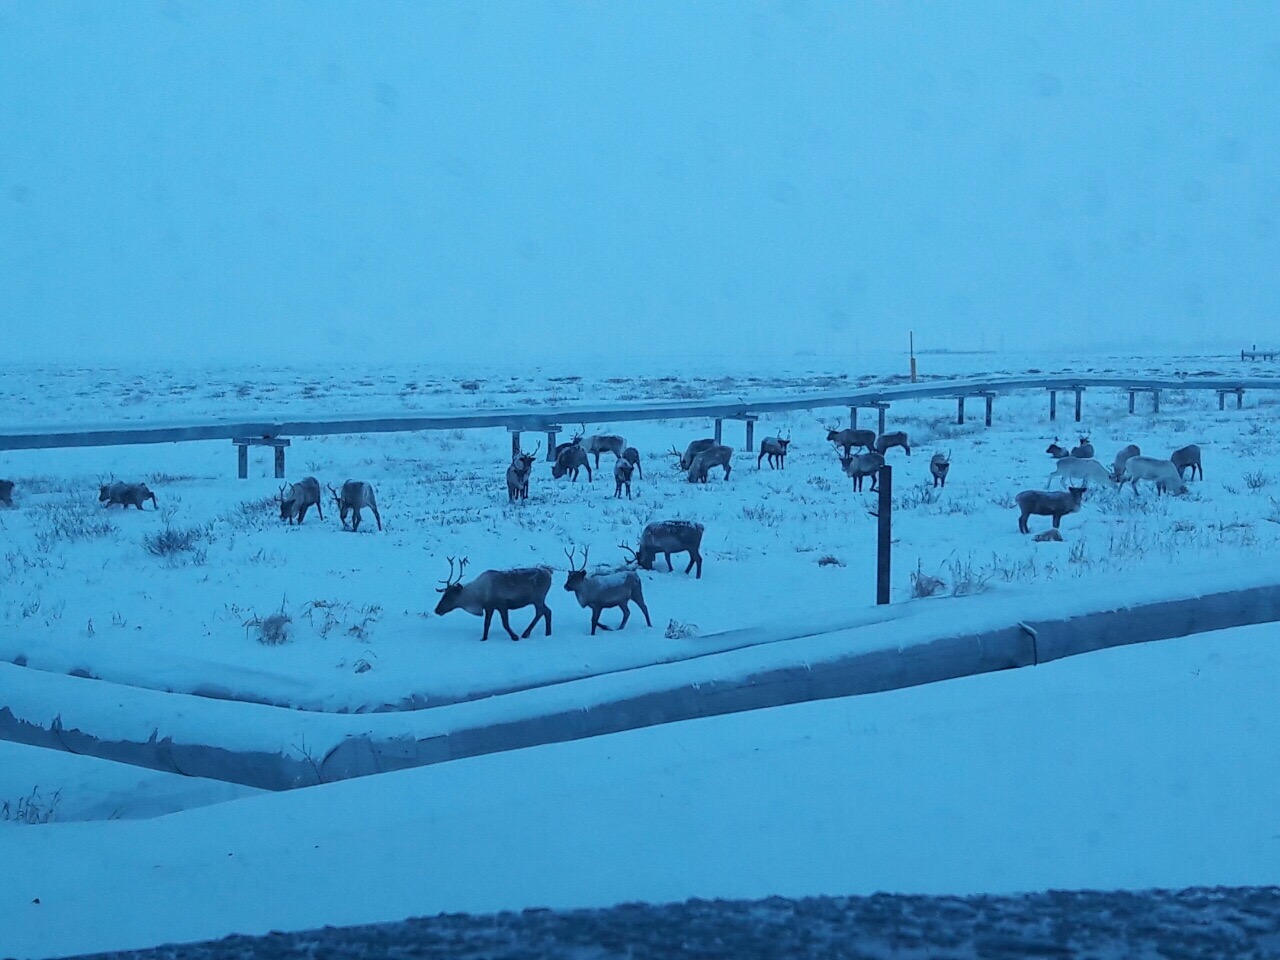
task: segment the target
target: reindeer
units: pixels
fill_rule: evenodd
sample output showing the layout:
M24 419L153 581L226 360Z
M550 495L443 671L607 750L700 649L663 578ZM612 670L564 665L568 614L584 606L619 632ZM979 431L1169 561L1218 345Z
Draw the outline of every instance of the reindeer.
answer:
M630 461L618 457L615 463L614 471L615 487L615 498L620 497L625 485L627 498L631 500L631 477L635 467Z
M1054 472L1049 475L1046 484L1046 488L1050 487L1055 479L1059 480L1063 486L1070 486L1065 481L1069 480L1076 481L1086 488L1092 481L1102 485L1114 479L1113 475L1095 459L1079 458L1068 456L1057 460Z
M373 512L379 532L382 528L374 490L371 484L363 481L347 480L342 484L341 494L330 485L326 485L337 505L343 529L348 527L347 518L349 511L352 515L350 527L351 532L357 532L361 521L361 509L367 507Z
M1124 466L1127 460L1134 456L1141 455L1141 451L1138 445L1134 444L1129 444L1118 451L1113 461L1112 474L1113 479L1118 482L1124 471Z
M1071 487L1066 491L1047 492L1036 490L1025 490L1016 495L1015 500L1021 512L1018 524L1020 533L1026 534L1030 531L1026 520L1032 515L1052 517L1052 528L1058 530L1062 516L1079 511L1086 487Z
M1186 469L1191 467L1191 475L1190 479L1195 480L1198 471L1199 479L1203 480L1203 472L1201 462L1201 451L1199 446L1195 444L1190 444L1173 452L1169 458L1177 470L1180 478L1182 478Z
M1079 459L1092 459L1095 455L1095 451L1093 446L1086 435L1079 438L1079 445L1075 447L1071 450L1070 455Z
M586 469L589 483L592 481L592 470L587 454L581 445L577 443L570 443L557 448L559 452L552 467L552 475L554 479L559 479L568 474L572 483L577 481L580 469Z
M902 430L881 435L874 441L874 451L883 457L891 447L902 447L909 457L911 452L908 434Z
M553 462L558 459L561 453L568 448L575 446L580 446L583 440L585 431L585 425L580 423L581 430L571 435L571 440L556 445L553 451Z
M309 508L314 505L321 521L324 521L321 506L321 492L318 480L313 476L309 476L296 483L283 485L280 490L278 498L281 520L287 520L290 525L296 523L301 525Z
M935 488L940 486L945 487L950 465L950 450L945 457L939 452L935 453L931 458L929 465L930 472L933 478Z
M14 486L14 482L9 480L0 480L0 502L9 507L13 507L12 496Z
M629 602L635 602L644 615L647 625L652 627L649 611L643 597L641 579L636 571L628 570L601 575L587 576L586 571L589 549L585 547L582 557L582 568L576 568L573 549L565 551L569 558L570 566L564 589L575 594L581 607L591 609L591 635L595 635L597 627L607 631L612 629L599 621L603 609L617 607L622 610L622 620L617 630L625 628L630 616Z
M454 567L455 559L450 556L450 574L443 587L436 589L442 596L434 611L439 617L458 608L474 615L484 615L483 642L488 639L492 617L497 612L512 641L529 637L540 619L545 619L546 636L550 636L552 627L551 612L545 601L553 579L551 568L544 566L485 571L465 585L460 582L468 560L463 558L455 574ZM510 628L508 612L531 605L535 607L535 617L520 637Z
M633 550L625 544L619 544L620 548L632 555L626 561L646 570L652 570L657 554L664 554L670 572L674 569L671 560L672 553L688 552L690 559L686 574L696 567L696 579L700 579L702 571L702 558L700 546L704 532L704 525L692 521L674 520L649 523L642 531L638 550Z
M862 492L864 478L868 476L872 478L871 492L878 492L879 469L885 465L885 458L880 454L874 451L869 453L841 455L840 460L843 471L852 479L854 492ZM837 454L841 450L837 445Z
M1137 481L1142 480L1149 480L1155 485L1158 495L1167 492L1181 495L1187 492L1187 485L1173 461L1143 456L1134 456L1126 461L1123 474L1117 480L1122 485L1129 482L1133 491L1137 494Z
M1053 442L1047 447L1045 452L1055 459L1061 459L1071 455L1068 449L1059 445L1058 440L1060 438L1055 437Z
M529 482L533 463L540 449L541 441L539 441L534 453L530 454L522 452L514 457L506 472L506 481L509 497L509 501L513 502L518 499L528 499Z
M839 429L833 426L827 428L827 440L843 449L842 457L848 457L853 447L860 447L868 451L872 449L876 441L876 433L872 430L857 429L853 428Z
M622 459L632 464L640 478L643 479L643 472L641 466L639 453L636 447L629 446L624 449L621 455Z
M158 509L158 503L154 493L150 491L145 483L125 483L118 481L114 481L109 484L100 486L99 501L104 502L107 507L118 503L124 510L131 504L141 511L145 501L149 499Z
M688 470L688 482L707 483L709 469L714 466L722 466L725 472L724 477L727 482L731 472L731 459L733 452L733 448L723 445L714 445L697 454Z
M602 453L612 453L617 457L621 457L626 447L625 438L619 435L605 434L597 434L585 438L582 442L586 454L594 454L595 460L595 467L598 471L600 464L600 457Z
M766 437L761 441L759 454L757 460L757 467L760 468L762 461L767 455L771 468L785 469L785 460L791 440L789 435L785 437Z
M683 473L689 470L698 454L717 445L717 441L713 438L705 438L690 442L683 455L673 447L669 450L670 455L677 457L679 461L679 468Z

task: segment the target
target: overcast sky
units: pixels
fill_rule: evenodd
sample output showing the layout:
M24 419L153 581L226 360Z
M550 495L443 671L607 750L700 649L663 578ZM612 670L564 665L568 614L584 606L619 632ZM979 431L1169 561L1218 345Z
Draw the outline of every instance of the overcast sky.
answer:
M921 347L1221 346L1280 339L1280 3L1014 3L486 2L412 3L64 2L12 0L0 6L0 306L8 358L313 360L342 357L482 359L506 350L538 360L619 352L687 358L808 349L841 353L904 346L909 328Z

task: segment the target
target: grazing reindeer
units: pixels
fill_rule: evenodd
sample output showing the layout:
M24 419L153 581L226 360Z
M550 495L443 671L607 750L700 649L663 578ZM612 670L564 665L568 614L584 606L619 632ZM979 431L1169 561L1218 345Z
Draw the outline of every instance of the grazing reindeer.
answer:
M612 453L617 457L621 457L626 447L625 438L619 435L603 434L597 434L585 438L582 443L586 454L594 454L596 470L599 469L601 453Z
M1191 475L1190 479L1195 480L1198 471L1199 479L1203 480L1203 472L1201 462L1201 451L1199 445L1191 444L1174 451L1170 456L1170 460L1177 470L1180 478L1182 478L1187 467L1191 467Z
M902 447L909 457L911 452L908 434L901 431L897 431L881 435L875 440L874 451L883 457L891 447Z
M569 558L570 566L564 589L575 594L581 607L592 609L591 634L595 635L597 627L607 631L611 628L599 622L603 609L617 607L622 610L622 620L617 630L625 628L630 616L629 602L635 602L644 615L647 626L653 626L643 597L641 579L636 571L630 570L601 575L587 576L586 570L589 548L583 550L582 568L576 568L573 549L565 551Z
M158 509L158 503L154 493L150 491L145 483L124 483L117 480L107 485L100 486L99 501L105 503L108 507L114 504L120 504L124 510L131 504L139 510L143 510L143 503L149 498Z
M522 452L513 459L506 472L506 481L510 502L519 499L528 499L529 482L531 473L532 465L540 449L540 440L534 454L529 454Z
M758 470L764 457L768 457L771 468L785 469L785 461L788 451L791 436L786 437L766 437L761 442L757 463Z
M586 469L589 483L592 481L592 469L586 452L580 444L566 444L559 452L552 467L552 475L554 479L559 479L568 474L572 482L576 482L580 469Z
M551 611L546 604L546 596L551 586L552 570L544 566L500 570L487 570L465 585L460 582L468 561L465 557L458 567L455 581L454 558L450 557L450 573L444 587L437 590L442 596L434 612L439 617L458 608L472 614L484 616L483 642L488 639L493 613L498 612L502 624L513 641L528 637L540 619L545 619L546 636L550 636L552 625ZM531 605L535 607L535 617L520 637L510 628L508 611Z
M12 494L14 487L14 482L9 480L0 480L0 502L12 508Z
M1120 484L1129 482L1133 491L1137 493L1137 481L1142 480L1151 481L1155 486L1158 494L1169 492L1180 495L1187 492L1187 486L1180 472L1172 461L1142 456L1128 458L1124 468L1124 472L1118 480Z
M839 429L835 427L827 427L827 440L843 449L842 457L848 457L853 447L861 447L868 451L872 449L876 441L876 433L872 430L857 429L853 428Z
M1087 436L1081 436L1079 444L1071 450L1070 455L1080 459L1092 459L1095 455L1095 451L1093 446Z
M1138 445L1134 444L1128 444L1119 451L1114 458L1112 472L1113 479L1119 482L1120 478L1124 472L1124 466L1127 460L1134 456L1141 455L1141 451Z
M347 480L342 484L341 494L330 485L326 485L337 504L343 528L348 528L347 518L349 511L352 515L350 528L353 533L358 531L361 520L361 509L367 507L372 511L376 521L378 530L382 530L380 515L376 502L374 488L368 483L363 481Z
M733 448L723 445L714 445L697 454L688 470L688 482L707 483L709 469L714 466L722 466L725 472L724 477L727 482L731 472L731 459L733 452Z
M279 493L280 519L288 521L290 525L296 523L301 526L307 511L311 506L315 507L321 521L324 521L321 506L321 492L318 480L313 476L308 476L297 483L283 485Z
M626 561L647 570L652 570L657 554L664 554L670 572L674 569L671 560L672 553L688 552L690 559L686 574L696 567L696 578L700 579L702 571L702 558L700 547L705 527L699 522L675 520L654 522L647 525L642 532L638 550L633 550L624 544L618 545L631 555Z
M1055 459L1061 459L1071 455L1070 451L1066 448L1059 445L1057 436L1053 442L1047 447L1045 452Z
M615 497L620 497L625 485L627 498L631 500L631 477L635 467L630 461L620 458L616 461L614 469L615 489Z
M637 448L629 446L624 449L621 456L622 459L630 463L635 469L640 479L643 479L643 472L640 461L640 456Z
M852 479L854 492L862 492L864 478L870 476L872 479L871 492L878 492L878 477L880 468L884 466L886 460L881 454L874 452L869 453L842 455L840 459L843 471Z
M934 487L945 487L950 465L950 450L945 457L939 452L934 454L931 458L929 468L934 481Z
M679 467L681 471L688 471L698 454L717 445L717 441L713 438L705 438L690 442L683 455L673 447L668 452L679 459Z
M1070 486L1066 481L1074 481L1085 488L1093 481L1103 486L1115 478L1095 459L1077 458L1073 456L1057 459L1054 472L1049 475L1046 484L1048 489L1056 478L1065 486Z
M1018 523L1020 532L1024 534L1030 533L1027 520L1030 515L1051 516L1053 528L1058 530L1062 516L1078 511L1086 488L1082 487L1071 487L1066 491L1047 492L1036 490L1027 490L1016 495L1015 500L1021 512Z
M553 451L553 462L558 459L561 453L568 448L581 445L584 437L585 425L581 425L583 429L571 435L571 440L556 445Z

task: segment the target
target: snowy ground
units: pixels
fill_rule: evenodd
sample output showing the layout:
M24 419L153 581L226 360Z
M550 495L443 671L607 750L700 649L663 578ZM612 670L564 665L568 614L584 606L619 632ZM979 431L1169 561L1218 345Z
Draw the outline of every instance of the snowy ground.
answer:
M38 956L462 910L605 906L626 900L904 892L968 893L1275 883L1279 864L1271 698L1280 667L1273 627L1258 627L1097 654L1036 668L872 696L671 725L272 796L29 748L0 744L0 858L25 868L0 873L0 955ZM795 444L785 472L762 470L741 453L731 480L690 487L661 453L710 432L698 421L618 425L646 457L634 501L614 501L611 481L555 483L539 461L529 503L508 505L502 479L510 441L503 432L295 439L289 477L366 478L377 486L386 529L343 533L331 512L296 529L278 523L268 457L255 450L252 480L236 481L230 443L0 453L0 476L18 482L14 509L0 511L0 658L42 671L82 673L149 690L199 692L331 712L429 705L700 653L699 635L793 618L873 613L873 494L853 494L821 432L842 410L769 418L756 436L790 429ZM1128 578L1263 567L1280 535L1278 397L1250 393L1247 410L1218 412L1213 394L1166 391L1160 415L1128 414L1125 394L1092 391L1083 425L1104 460L1129 441L1160 455L1191 441L1204 447L1206 479L1182 499L1103 491L1063 524L1065 544L1036 544L1017 533L1012 494L1046 482L1047 398L1029 393L996 399L996 424L955 426L953 400L895 404L889 423L913 434L914 456L895 455L895 600L908 601L916 565L947 583L930 611L1051 587L1079 591L1082 603ZM593 381L493 374L443 375L245 372L7 371L0 392L23 422L103 421L303 410L420 409L805 390L891 376L886 366L854 381L813 369L752 378L601 375ZM588 618L554 580L554 636L479 644L480 622L463 614L431 616L448 555L470 555L471 569L562 561L569 542L592 546L593 561L615 562L646 521L672 516L707 524L703 580L660 571L643 575L655 627L589 637ZM1271 368L1212 358L1146 364L1120 358L1066 366L1077 372L1269 374ZM161 511L105 511L95 500L99 477L151 482ZM1031 361L966 356L936 358L938 374L1024 373ZM252 621L282 609L292 618L289 643L262 645ZM156 557L145 543L166 528L192 532L192 550ZM951 451L953 472L945 492L926 490L928 454ZM698 628L683 640L663 636L671 620ZM1056 433L1074 441L1075 425L1060 418ZM740 425L726 424L726 442L740 446Z
M213 805L152 820L67 823L0 830L6 862L23 868L0 872L0 955L47 956L261 932L389 920L448 911L596 907L623 902L887 892L965 894L1029 891L1273 884L1280 873L1280 784L1273 772L1280 717L1271 707L1280 661L1277 628L1270 625L1110 650L1045 665L880 694L680 723Z
M508 505L503 480L510 440L503 431L299 438L289 453L291 479L312 473L328 484L359 476L376 484L386 529L343 534L332 511L295 529L279 523L267 453L254 450L253 480L235 480L229 443L0 453L0 474L18 482L16 508L0 513L0 658L39 669L80 673L153 689L205 693L326 711L377 710L473 698L489 692L691 654L698 641L663 636L671 620L710 634L788 615L865 608L874 600L873 493L853 494L820 427L845 415L840 409L769 418L757 435L790 430L794 442L786 471L757 470L754 458L740 451L732 480L688 485L663 451L710 432L704 421L619 424L649 467L632 501L614 499L612 479L556 483L539 460L528 504ZM915 438L912 458L895 451L895 599L907 599L917 568L961 593L1049 581L1101 582L1119 572L1244 563L1274 551L1279 525L1280 439L1274 416L1280 396L1251 394L1247 411L1218 413L1213 394L1166 391L1160 415L1128 414L1124 394L1100 390L1087 396L1083 425L1106 462L1129 441L1161 456L1190 441L1203 446L1207 479L1182 500L1106 490L1064 523L1065 544L1036 544L1017 533L1013 494L1044 485L1052 464L1042 450L1054 436L1044 395L1024 393L997 399L995 427L984 429L976 402L964 427L955 425L953 400L896 404L889 421ZM261 372L134 376L118 371L65 371L63 376L4 377L16 406L44 419L179 418L219 413L297 410L433 409L653 396L738 395L838 385L840 376L810 371L766 377L548 379L483 377L473 393L451 379L382 372L346 377ZM567 545L590 546L593 561L616 565L647 521L675 517L706 524L704 579L659 571L644 576L655 628L634 617L625 635L588 636L588 616L554 580L555 635L513 646L500 634L481 646L479 621L464 614L431 615L449 556L469 556L470 570L542 563L564 570ZM96 501L96 483L104 476L147 480L159 496L159 512L104 510ZM256 622L280 610L290 617L290 642L274 647L259 642ZM952 453L954 468L945 492L930 488L926 460L936 449ZM1142 369L1258 372L1237 362L1180 360ZM156 557L146 543L167 529L189 535L188 548ZM946 357L948 376L990 371L991 357ZM1078 371L1126 369L1116 361L1072 365ZM1060 419L1055 431L1073 441L1076 427ZM741 446L740 425L729 423L726 441ZM1014 362L995 372L1022 373L1029 367Z

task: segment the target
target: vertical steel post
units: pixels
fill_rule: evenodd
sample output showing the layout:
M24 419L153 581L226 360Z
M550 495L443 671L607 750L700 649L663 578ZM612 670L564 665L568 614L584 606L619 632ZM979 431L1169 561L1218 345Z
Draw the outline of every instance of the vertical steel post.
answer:
M963 425L965 421L965 396L961 396L957 398L957 425Z
M992 423L993 407L993 396L989 394L985 397L985 427L991 427Z
M878 408L879 417L878 418L878 434L882 436L885 432L886 422L886 415L887 405L883 405Z
M275 448L274 460L275 474L275 478L282 479L285 477L285 447L278 444Z
M248 448L247 444L238 444L238 451L237 459L238 467L238 479L247 479L248 475Z
M547 431L547 444L546 461L555 461L555 451L557 432L553 431Z
M521 432L518 430L511 430L511 440L512 458L513 460L520 455L521 451L521 442L520 444Z
M892 467L886 464L878 472L878 485L877 569L876 601L878 605L890 604L891 542L892 487Z
M714 439L716 444L719 445L722 443L722 420L718 418L714 420Z
M746 422L746 448L747 452L754 452L754 421L749 418Z
M1050 403L1049 410L1049 419L1052 421L1056 421L1056 395L1057 391L1052 389L1049 392Z
M1083 390L1080 388L1076 388L1075 393L1075 421L1080 422L1082 418L1082 398Z

